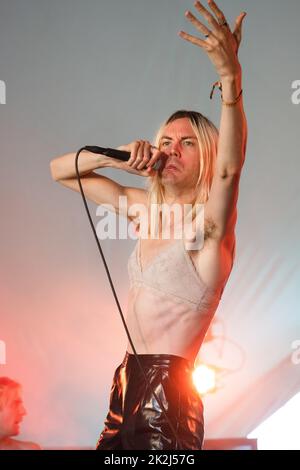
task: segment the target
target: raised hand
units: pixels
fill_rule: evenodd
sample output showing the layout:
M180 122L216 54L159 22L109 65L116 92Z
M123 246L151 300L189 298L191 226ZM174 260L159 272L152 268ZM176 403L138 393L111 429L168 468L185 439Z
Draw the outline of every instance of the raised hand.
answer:
M209 6L213 13L208 10L198 1L194 2L194 6L209 24L209 28L197 19L190 11L186 11L185 16L196 28L200 32L204 35L206 39L202 39L191 35L183 31L179 32L180 37L200 47L204 50L215 67L217 72L221 78L228 76L234 76L240 73L241 67L238 58L238 51L242 37L242 22L247 13L243 12L236 18L234 31L232 32L224 14L213 0L207 0Z

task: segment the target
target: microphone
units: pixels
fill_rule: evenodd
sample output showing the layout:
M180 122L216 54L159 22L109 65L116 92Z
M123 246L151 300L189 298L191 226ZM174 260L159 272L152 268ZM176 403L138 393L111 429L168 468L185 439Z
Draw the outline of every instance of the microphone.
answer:
M131 155L130 152L109 148L104 148L96 146L86 146L82 149L93 153L100 154L114 158L124 161L128 161ZM159 170L163 161L159 160L153 165L155 166L151 167L156 170Z

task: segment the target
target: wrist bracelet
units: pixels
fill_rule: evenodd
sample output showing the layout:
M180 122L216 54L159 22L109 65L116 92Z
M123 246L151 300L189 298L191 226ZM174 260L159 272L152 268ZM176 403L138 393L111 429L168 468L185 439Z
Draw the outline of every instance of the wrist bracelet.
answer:
M222 88L222 83L219 81L218 81L214 83L210 94L210 99L212 99L215 88L216 87L218 87L221 92L221 96L222 104L226 106L233 106L239 102L242 96L243 91L242 88L238 96L235 100L231 102L227 102L223 99Z

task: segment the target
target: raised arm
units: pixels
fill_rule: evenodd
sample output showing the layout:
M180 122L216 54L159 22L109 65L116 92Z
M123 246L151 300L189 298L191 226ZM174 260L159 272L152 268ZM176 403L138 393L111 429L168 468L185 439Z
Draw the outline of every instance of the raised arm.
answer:
M219 76L218 84L222 91L222 107L219 134L217 160L209 198L205 206L205 217L212 219L216 226L216 237L220 239L233 234L237 217L236 208L240 175L245 158L247 135L247 124L243 106L242 85L242 70L238 58L238 50L241 40L242 21L247 13L242 13L237 17L234 30L232 33L223 13L213 0L207 0L213 14L199 2L195 2L195 7L208 23L209 27L200 22L191 12L186 12L186 17L207 39L201 39L183 32L179 33L182 38L202 48L207 54L214 66Z

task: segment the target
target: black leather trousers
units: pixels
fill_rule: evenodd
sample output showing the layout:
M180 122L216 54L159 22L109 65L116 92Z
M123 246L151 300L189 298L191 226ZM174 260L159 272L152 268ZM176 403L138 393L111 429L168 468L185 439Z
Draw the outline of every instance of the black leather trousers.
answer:
M192 365L188 360L178 356L165 354L144 354L138 355L148 380L163 405L169 419L175 429L179 442L174 435L160 405L147 385L134 355L126 352L124 360L115 371L110 396L110 408L104 423L104 429L99 438L96 449L103 450L201 450L204 432L203 419L203 407L201 399L192 382Z

